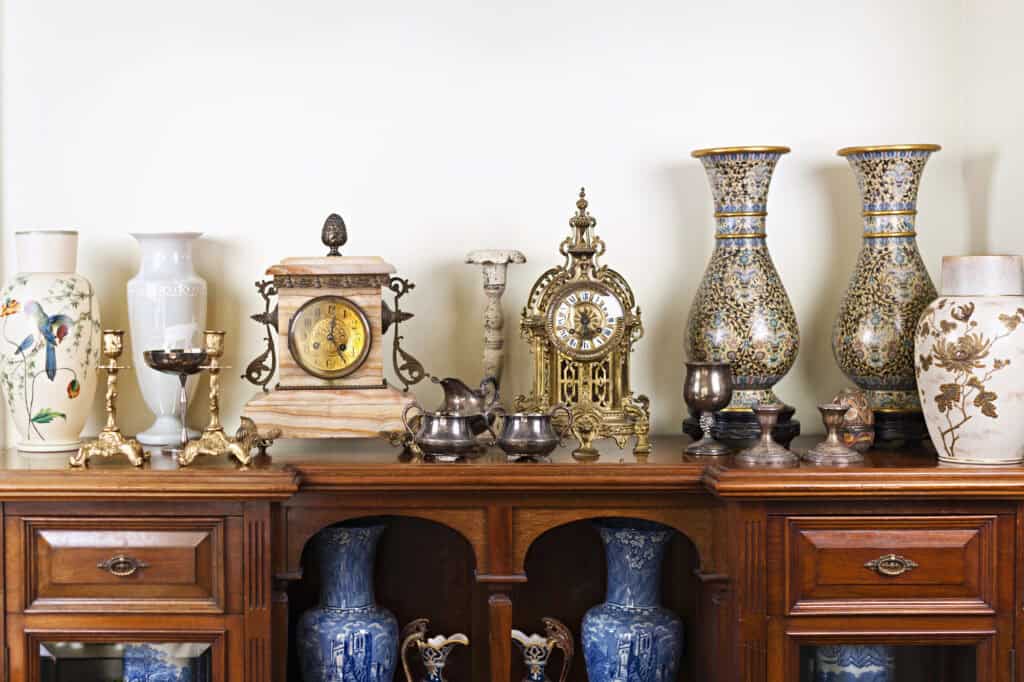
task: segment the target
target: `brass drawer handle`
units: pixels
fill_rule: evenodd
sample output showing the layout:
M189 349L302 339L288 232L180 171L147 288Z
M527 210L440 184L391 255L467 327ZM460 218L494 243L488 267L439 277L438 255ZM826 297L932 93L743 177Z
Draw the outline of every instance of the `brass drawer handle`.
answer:
M146 563L129 556L123 555L117 555L97 564L98 568L105 570L111 574L118 577L127 577L132 575L140 569L149 567Z
M901 575L913 569L918 567L918 564L909 558L895 554L888 554L867 562L863 565L869 569L874 571L880 575L893 577Z

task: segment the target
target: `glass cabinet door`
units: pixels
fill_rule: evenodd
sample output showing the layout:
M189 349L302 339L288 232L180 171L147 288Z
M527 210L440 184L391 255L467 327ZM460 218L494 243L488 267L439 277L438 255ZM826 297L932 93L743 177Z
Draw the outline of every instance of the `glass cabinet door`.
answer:
M210 643L190 643L184 642L162 643L141 642L135 643L112 643L69 641L40 641L38 649L39 682L210 682L212 678L212 647Z
M976 682L977 654L975 646L918 646L863 644L832 644L800 647L800 682Z

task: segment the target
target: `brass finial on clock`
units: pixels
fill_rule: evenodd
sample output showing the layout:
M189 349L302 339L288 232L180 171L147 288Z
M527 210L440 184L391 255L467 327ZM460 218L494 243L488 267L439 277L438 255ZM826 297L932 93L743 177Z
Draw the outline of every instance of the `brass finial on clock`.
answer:
M347 241L347 229L343 219L338 214L332 213L327 218L323 226L321 239L324 244L329 247L328 256L341 256L340 249Z
M581 266L583 271L587 271L591 266L596 266L596 257L601 255L604 251L605 246L603 241L594 235L594 229L598 221L587 211L589 203L586 197L585 188L581 187L576 203L577 213L570 218L569 223L572 229L572 234L564 239L560 247L560 252L570 260L566 265L574 272Z

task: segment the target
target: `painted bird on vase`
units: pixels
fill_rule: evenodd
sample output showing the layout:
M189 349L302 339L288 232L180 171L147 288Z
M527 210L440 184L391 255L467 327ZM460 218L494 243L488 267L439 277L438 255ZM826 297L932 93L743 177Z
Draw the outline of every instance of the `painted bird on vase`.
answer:
M42 336L46 346L45 369L48 378L53 381L57 371L56 347L66 336L73 321L69 316L62 314L48 316L37 301L27 301L24 308L25 313L33 320Z

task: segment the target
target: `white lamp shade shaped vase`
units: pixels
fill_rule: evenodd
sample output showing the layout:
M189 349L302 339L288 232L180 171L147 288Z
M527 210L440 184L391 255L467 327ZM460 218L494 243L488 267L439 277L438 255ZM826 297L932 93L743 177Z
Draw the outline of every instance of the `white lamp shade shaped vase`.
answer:
M930 436L941 461L964 464L1015 464L1024 462L1024 394L1021 390L1024 370L1024 257L1017 255L943 257L940 296L924 309L917 327L915 341L915 367L920 400Z
M16 233L15 239L19 269L0 294L0 326L3 338L0 350L0 376L10 413L18 434L17 448L27 451L75 451L80 445L80 435L91 411L97 383L97 370L101 348L101 330L98 305L92 284L76 272L78 233L73 231L30 231Z
M170 233L132 234L141 247L140 270L127 284L132 361L144 401L156 418L150 427L136 436L144 445L165 445L179 443L181 436L182 424L179 404L180 388L179 378L155 371L146 365L143 355L146 350L188 349L201 347L207 309L207 283L195 272L192 257L193 243L202 234L197 232L176 232ZM198 380L195 375L188 380L189 399L194 395ZM197 437L197 432L190 432L190 437Z

